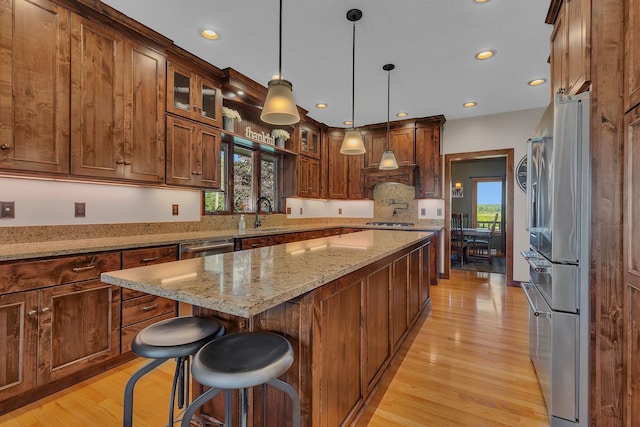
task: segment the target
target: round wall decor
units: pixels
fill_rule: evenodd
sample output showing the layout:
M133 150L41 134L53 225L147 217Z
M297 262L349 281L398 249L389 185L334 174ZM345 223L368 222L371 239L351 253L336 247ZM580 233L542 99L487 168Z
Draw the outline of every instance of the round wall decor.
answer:
M515 178L518 185L525 193L527 190L527 154L518 162L515 172Z

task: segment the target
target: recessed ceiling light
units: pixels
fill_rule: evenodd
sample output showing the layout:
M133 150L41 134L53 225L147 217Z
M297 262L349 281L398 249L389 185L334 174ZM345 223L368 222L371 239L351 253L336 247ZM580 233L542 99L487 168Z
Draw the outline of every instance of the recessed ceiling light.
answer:
M488 0L473 0L477 3L484 3L490 1Z
M528 82L528 85L533 86L537 86L545 83L546 81L545 77L540 79L536 79Z
M343 124L348 126L352 125L352 121L344 121Z
M318 103L314 106L316 106L316 108L321 109L326 109L328 105L325 103Z
M496 54L496 51L494 50L485 50L487 51L483 51L476 54L476 59L480 60L484 60L488 59L492 57Z
M463 104L463 107L466 108L471 108L476 106L477 104L477 102L467 102Z
M218 34L214 31L209 29L204 29L203 31L202 29L201 35L205 38L211 40L215 40L218 38Z
M395 115L398 117L405 117L409 114L405 112L400 112Z

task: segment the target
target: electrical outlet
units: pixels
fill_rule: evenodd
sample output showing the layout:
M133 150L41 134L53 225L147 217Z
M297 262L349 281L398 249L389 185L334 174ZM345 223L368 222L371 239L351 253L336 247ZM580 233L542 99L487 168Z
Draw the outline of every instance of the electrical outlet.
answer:
M179 204L172 204L172 215L174 216L178 216L179 214Z
M421 208L420 211L420 215L422 216L426 216L426 208Z
M339 208L338 210L338 214L341 215L342 215L342 208Z
M299 214L302 215L303 213L303 209L301 206L299 209Z
M0 218L15 218L15 202L13 201L9 201L1 202L0 200Z
M286 210L287 215L291 215L292 211L291 207L287 207Z
M74 215L76 217L86 217L86 203L84 202L75 202Z
M442 212L442 208L437 208L436 215L436 216L441 217L443 215Z

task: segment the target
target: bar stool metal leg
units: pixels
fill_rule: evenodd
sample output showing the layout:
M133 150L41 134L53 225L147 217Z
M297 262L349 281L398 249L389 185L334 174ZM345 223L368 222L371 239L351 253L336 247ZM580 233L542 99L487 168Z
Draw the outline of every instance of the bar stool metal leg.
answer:
M134 373L127 383L125 388L124 407L124 414L123 425L126 427L132 427L133 403L133 394L135 385L140 378L169 359L156 359L148 363Z

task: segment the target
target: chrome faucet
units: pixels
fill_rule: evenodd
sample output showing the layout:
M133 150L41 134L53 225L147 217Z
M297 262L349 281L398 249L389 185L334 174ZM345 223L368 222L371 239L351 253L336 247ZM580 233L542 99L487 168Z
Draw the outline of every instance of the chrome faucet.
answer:
M268 198L264 197L260 197L256 200L255 213L255 220L254 224L255 228L261 227L261 223L258 214L260 207L260 203L264 201L267 203L268 213L272 213L272 208L271 203Z

